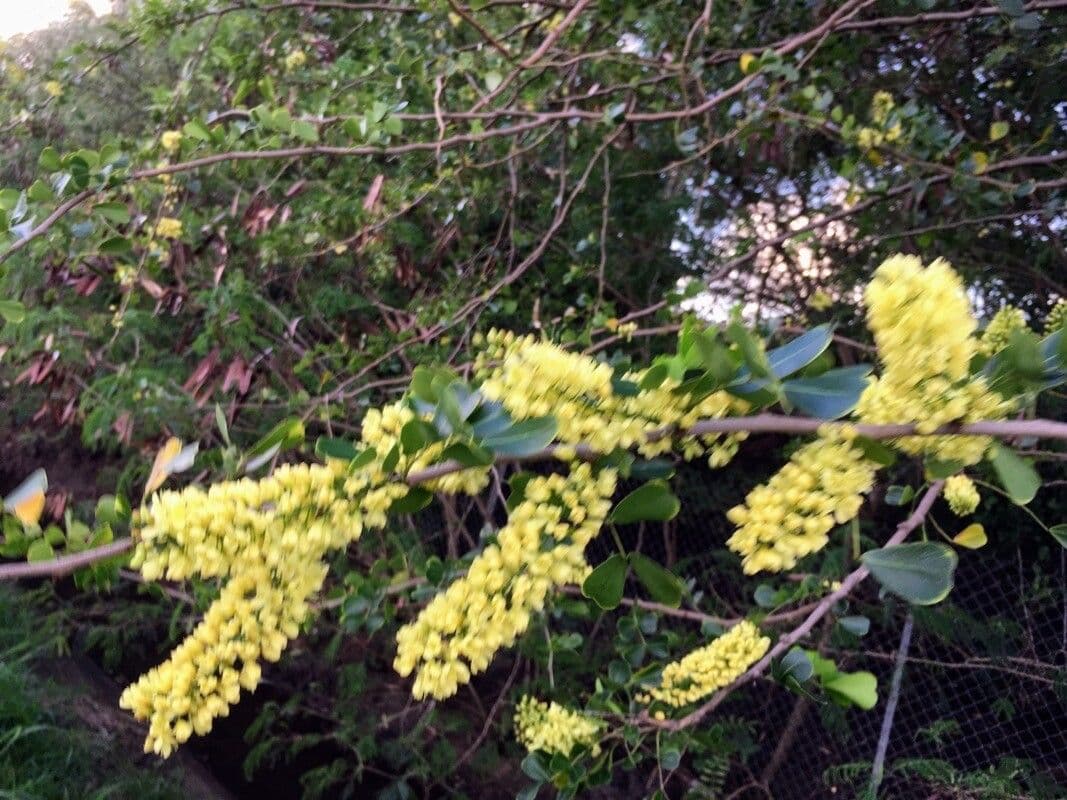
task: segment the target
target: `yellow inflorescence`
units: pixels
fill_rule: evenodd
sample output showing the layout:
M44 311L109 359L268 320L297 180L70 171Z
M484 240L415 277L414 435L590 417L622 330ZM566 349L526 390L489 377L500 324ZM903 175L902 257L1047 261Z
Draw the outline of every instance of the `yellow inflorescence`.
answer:
M865 297L869 327L873 332L883 367L881 375L872 381L862 395L857 408L857 417L868 423L916 423L920 433L927 434L948 423L1002 418L1012 407L989 389L983 378L969 376L970 361L978 350L978 340L973 336L976 326L962 282L949 264L940 258L925 268L918 257L898 255L884 261L867 288ZM972 464L981 460L989 446L989 438L975 436L917 436L898 439L894 443L907 453L933 455L940 459Z
M518 420L552 413L558 424L557 439L570 445L585 444L604 454L618 448L635 448L647 458L669 452L675 445L686 460L707 455L711 467L722 467L732 458L745 434L665 437L649 440L649 434L669 427L684 430L700 420L745 413L750 405L722 390L695 400L690 395L674 391L678 384L667 378L658 388L643 390L632 396L614 393L612 367L589 356L571 352L531 336L519 337L512 333L493 330L486 337L484 351L476 361L483 395L502 403L512 416ZM639 384L644 372L627 373L625 380Z
M288 70L294 70L304 66L307 62L307 56L305 52L301 50L292 50L286 56L285 61L285 65Z
M963 516L974 513L980 501L980 495L973 481L965 475L957 475L948 478L945 483L944 490L944 496L952 511L958 516Z
M173 130L167 130L161 136L161 145L162 149L171 154L177 153L181 146L183 135L181 131Z
M554 702L549 703L524 695L518 703L514 719L516 738L531 752L538 751L569 756L575 747L582 746L590 748L592 755L598 755L600 750L597 740L604 723L577 712L566 708Z
M384 525L386 508L409 490L405 483L378 484L368 470L348 475L346 463L332 462L326 465L284 465L262 481L242 480L219 483L206 490L195 487L159 494L138 512L139 538L131 563L148 579L229 578L200 624L165 663L147 673L123 693L120 704L151 724L144 749L166 756L193 732L202 733L238 699L241 688L253 690L259 679L259 659L277 660L288 641L296 636L308 610L307 599L320 588L326 574L325 553L359 537L365 525Z
M1024 313L1019 309L1012 306L1005 306L996 313L983 332L979 345L980 352L989 356L995 355L1008 345L1014 332L1026 331L1028 327Z
M1060 299L1047 315L1045 322L1045 334L1051 334L1067 327L1067 299Z
M467 574L433 598L416 619L397 633L398 652L393 666L402 677L416 672L412 693L416 699L450 697L474 675L486 669L497 650L512 645L527 629L532 616L543 609L550 591L560 585L582 582L589 570L583 549L598 532L608 512L616 481L614 471L604 470L595 476L589 464L574 465L570 474L531 478L526 486L524 499L510 512L507 524L499 531L496 543L488 545L474 560Z
M169 217L162 217L157 222L154 229L155 235L164 238L175 239L181 237L183 230L183 226L181 220Z
M691 652L680 660L669 664L663 669L660 687L653 688L639 699L646 703L658 701L673 707L681 707L698 701L733 682L766 653L770 645L770 639L762 635L754 624L746 620L739 623L708 645Z
M801 558L824 547L832 527L854 517L861 507L864 493L872 488L876 468L852 442L854 433L847 425L824 429L820 438L803 446L794 453L789 462L765 484L758 486L747 495L745 503L729 510L726 517L739 527L727 542L731 550L743 555L743 569L746 574L789 569Z

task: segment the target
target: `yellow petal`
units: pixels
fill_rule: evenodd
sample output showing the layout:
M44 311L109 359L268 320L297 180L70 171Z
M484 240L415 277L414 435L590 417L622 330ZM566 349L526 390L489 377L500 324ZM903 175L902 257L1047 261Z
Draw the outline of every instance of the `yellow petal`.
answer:
M953 538L953 542L968 549L978 549L984 546L988 540L983 526L977 522L968 526Z
M742 74L748 74L752 65L756 61L756 57L750 53L743 53L739 59L739 64Z
M182 450L182 441L175 437L171 437L156 455L150 475L146 484L144 492L146 496L159 487L165 480L170 473L169 468L170 464Z
M12 507L12 511L17 518L25 525L36 525L40 519L45 506L45 496L44 492L39 491Z
M4 509L13 514L25 525L36 525L43 513L45 502L45 494L48 486L47 475L43 469L37 469L29 477L4 499Z

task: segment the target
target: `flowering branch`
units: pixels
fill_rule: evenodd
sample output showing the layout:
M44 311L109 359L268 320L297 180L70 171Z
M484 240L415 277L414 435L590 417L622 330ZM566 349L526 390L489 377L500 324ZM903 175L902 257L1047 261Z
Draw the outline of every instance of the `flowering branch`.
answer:
M869 569L865 566L860 566L846 577L838 588L823 598L797 628L780 638L768 653L732 684L715 693L708 701L686 716L676 720L655 720L643 711L641 721L651 726L672 730L681 730L697 724L718 707L731 692L762 675L770 666L773 660L784 654L797 642L804 638L838 601L849 595L853 589L869 575ZM899 526L884 546L888 547L903 542L913 530L923 522L944 486L944 481L937 480L928 488L914 510Z
M1067 423L1044 419L990 421L946 425L926 433L918 431L915 424L851 424L859 434L874 439L890 439L903 436L930 435L980 435L998 438L1032 437L1067 441ZM831 420L787 416L778 414L760 414L752 416L702 420L680 434L699 435L742 432L757 433L808 434L817 432L821 426L836 422ZM100 547L46 561L0 565L0 581L31 577L60 577L97 562L120 554L133 547L133 538L124 538ZM405 480L410 485L419 485L469 468L457 461L446 461L408 474ZM562 445L552 445L524 457L498 459L498 463L527 463L553 459ZM586 444L573 448L579 458L592 461L599 454ZM677 433L672 428L663 428L648 434L651 441Z

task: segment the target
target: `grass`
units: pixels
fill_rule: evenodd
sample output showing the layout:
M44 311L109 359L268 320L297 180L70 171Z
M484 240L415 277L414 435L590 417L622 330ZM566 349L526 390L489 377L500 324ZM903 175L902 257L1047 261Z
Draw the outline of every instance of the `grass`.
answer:
M0 586L0 707L0 800L179 800L184 796L174 771L157 771L131 763L129 744L120 741L106 731L93 728L73 713L71 692L37 676L32 665L57 654L64 642L57 625L44 616L31 596L10 587Z

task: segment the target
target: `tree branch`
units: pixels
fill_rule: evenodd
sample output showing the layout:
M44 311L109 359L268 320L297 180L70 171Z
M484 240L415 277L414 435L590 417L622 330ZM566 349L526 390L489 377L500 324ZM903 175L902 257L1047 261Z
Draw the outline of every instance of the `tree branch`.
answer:
M822 599L805 620L795 629L779 639L766 655L732 684L718 691L704 704L686 716L676 720L654 720L645 711L641 721L651 726L672 730L680 730L697 724L718 707L730 693L760 676L769 668L773 660L787 652L794 644L804 638L838 601L849 595L853 589L869 575L867 566L861 566L848 575L841 583L840 587ZM884 546L891 546L903 542L912 531L922 523L942 489L945 481L934 481L926 491L914 510L899 526Z
M980 435L1001 438L1025 437L1067 440L1067 423L1044 419L1006 420L944 425L929 433L919 433L914 423L892 424L852 424L859 434L876 439L891 439L903 436ZM688 436L738 432L761 433L810 434L827 424L842 424L841 421L796 417L774 414L760 414L754 416L704 420L683 431L667 427L650 432L647 438L653 441L672 435ZM119 554L131 548L134 542L129 537L94 549L48 561L0 565L0 580L28 577L59 577L96 562ZM404 481L413 486L470 468L456 461L445 461L408 474ZM537 462L552 459L563 445L555 444L527 456L498 459L497 463ZM596 458L598 453L586 444L573 447L579 457L588 460Z

